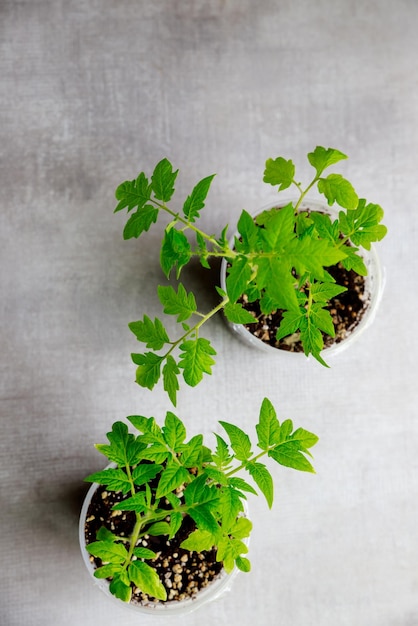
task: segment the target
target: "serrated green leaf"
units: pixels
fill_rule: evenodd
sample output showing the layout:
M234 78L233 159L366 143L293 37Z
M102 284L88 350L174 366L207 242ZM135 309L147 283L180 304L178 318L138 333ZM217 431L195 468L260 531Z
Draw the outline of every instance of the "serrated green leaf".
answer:
M151 181L152 189L156 198L164 202L168 202L171 198L174 192L174 184L179 170L173 171L172 164L164 157L156 166L152 175Z
M222 526L225 530L229 530L234 523L239 513L243 511L243 507L240 495L240 492L231 486L223 486L220 491L220 507L221 522Z
M132 472L132 479L136 486L140 486L145 484L154 479L162 469L162 466L157 464L141 463L134 468Z
M259 300L260 309L263 314L267 316L277 310L277 308L280 308L276 303L267 293L263 293L263 294Z
M351 183L339 174L330 174L325 178L321 178L318 182L318 189L320 193L324 194L327 199L329 205L333 205L336 201L341 207L348 209L354 209L357 207L359 199Z
M199 530L205 530L207 531L216 537L219 531L219 527L215 517L212 513L210 508L206 503L201 505L197 505L189 508L188 512L190 516L195 522Z
M131 215L124 228L123 235L124 240L127 240L131 238L138 238L143 232L147 232L153 223L156 223L159 212L159 210L150 205L146 205L143 207L139 208L136 212Z
M211 356L217 354L207 339L198 337L200 338L185 340L180 346L181 354L181 358L178 364L183 370L183 376L186 383L194 388L202 379L204 373L208 374L212 373L212 366L216 363Z
M181 454L181 462L184 467L189 468L195 467L201 464L202 449L203 441L203 435L195 435L189 442L183 446Z
M298 441L301 448L306 449L314 446L318 441L318 436L313 433L302 428L298 428L292 435L292 441Z
M204 504L208 505L210 509L217 503L219 496L218 490L212 485L207 484L207 480L208 476L206 474L202 474L190 482L185 489L184 494L185 501L188 506Z
M137 441L133 435L128 433L126 424L119 422L115 422L112 427L112 431L106 434L110 442L110 445L102 444L96 444L96 449L103 454L110 460L120 465L131 465L135 464L140 460L142 451L144 447L141 443Z
M251 442L247 434L241 429L235 425L224 421L218 421L227 433L231 443L231 446L234 452L237 459L241 461L246 461L250 458L251 454Z
M183 521L183 516L181 512L177 512L175 511L170 513L170 528L169 539L173 538L177 533L181 526Z
M141 458L141 454L144 447L140 442L136 441L134 435L128 435L126 441L121 441L114 438L112 441L111 445L101 444L100 443L95 445L96 449L107 457L111 461L120 465L135 465Z
M239 477L233 477L229 479L229 484L232 486L236 489L240 491L252 493L254 495L258 495L257 491L249 484L243 479Z
M151 525L147 530L147 534L154 536L169 535L170 533L170 526L167 522L161 521L163 522L157 522Z
M338 220L334 219L334 222L329 215L318 211L314 211L310 214L310 218L314 224L316 230L320 238L327 239L332 242L338 243L340 233Z
M310 316L312 321L317 328L321 331L332 337L335 337L335 329L332 317L329 311L321 307L321 305L313 305L311 309Z
M166 591L155 569L154 569L142 561L139 560L131 562L129 566L128 571L130 580L144 593L150 596L164 601L167 597Z
M239 556L235 560L237 568L245 573L247 573L251 571L251 564L248 558Z
M130 211L135 207L141 208L149 201L151 194L151 186L147 178L143 172L141 172L136 180L126 181L121 184L117 187L115 195L117 200L119 201L114 212L116 212L126 208Z
M284 262L272 257L261 257L254 260L258 267L256 279L258 289L265 289L265 295L271 299L276 308L287 310L299 311L299 305L295 287L295 279L291 272L291 267L288 260Z
M131 356L134 363L138 366L136 372L136 382L141 386L152 390L155 385L159 380L161 375L161 364L165 357L159 356L152 352L147 352L143 354L132 354Z
M112 578L116 574L120 574L122 571L122 565L113 563L109 563L101 567L98 567L94 572L94 577L99 579Z
M154 418L149 418L150 422L148 430L144 430L142 435L139 435L137 439L143 443L148 444L153 444L158 443L164 446L166 446L162 433L161 428L156 423ZM146 450L143 451L146 452Z
M192 224L200 216L200 211L204 206L207 195L211 184L215 175L211 175L201 180L194 188L190 196L186 200L183 209L184 214Z
M310 286L310 290L312 297L315 302L327 302L338 295L348 290L347 288L339 285L335 283L327 282L313 282Z
M331 165L348 158L347 156L338 150L331 148L326 149L321 146L317 146L314 151L308 154L308 159L311 165L315 168L317 172L317 176L321 175L323 171Z
M257 224L264 226L260 233L263 243L263 248L264 252L269 251L275 251L279 252L287 245L289 241L295 238L295 211L292 202L283 207L276 207L264 212L257 217Z
M292 420L288 419L285 419L282 424L281 426L280 437L280 443L281 443L287 440L291 437L293 429L293 424Z
M225 570L228 572L232 571L235 565L236 559L242 555L248 553L248 547L243 541L224 535L218 543L217 560L219 561L223 561Z
M230 322L238 324L249 324L257 322L256 318L239 303L234 303L228 302L225 306L223 310L226 317Z
M106 456L109 460L121 465L125 464L127 459L126 450L130 439L133 439L133 435L129 435L127 426L123 422L117 421L112 426L112 431L106 434L111 445L101 444L96 444L95 446L97 450Z
M118 503L113 506L113 510L124 511L128 511L143 512L147 509L144 492L139 492L134 495Z
M163 436L168 446L173 450L177 452L180 445L182 444L186 437L186 429L182 421L175 415L171 412L169 410L166 414L164 425L162 429Z
M236 302L240 296L244 293L252 275L252 269L245 257L238 257L232 262L226 281L226 288L229 299L232 303Z
M131 424L139 431L145 435L141 437L141 441L148 443L156 441L163 441L161 430L160 426L156 423L155 418L152 417L148 418L143 416L137 415L133 415L127 417Z
M200 262L202 266L207 269L212 269L207 259L210 253L207 247L206 242L202 235L198 232L196 232L196 237L198 248L198 253Z
M161 464L165 462L170 455L170 453L165 444L160 442L155 442L145 449L143 453L143 458L147 460L153 461L154 463Z
M161 474L156 493L156 497L160 498L173 491L184 483L190 481L190 474L185 468L173 462L174 463L167 463L167 466Z
M126 458L126 451L129 441L133 439L133 435L128 432L128 428L126 424L120 421L116 421L112 426L111 431L107 433L107 437L111 444L114 449L118 449Z
M264 398L261 405L258 424L256 426L256 430L258 437L258 445L262 450L266 450L273 445L277 444L280 440L280 423L277 417L276 412L271 402L268 398Z
M283 338L291 335L298 331L300 328L302 321L306 316L306 310L299 309L298 311L285 311L281 322L276 334L276 339L279 340Z
M182 502L178 496L174 493L170 492L171 493L167 493L165 497L173 509L178 509L180 506Z
M229 483L224 471L221 470L212 466L205 466L205 474L218 485L216 486L220 485L227 486Z
M187 292L182 283L179 283L177 293L172 286L158 286L157 290L159 299L162 305L165 314L173 315L177 315L177 322L182 322L190 318L197 310L197 308L194 294Z
M229 449L228 445L222 437L215 432L215 435L217 442L216 450L214 454L212 454L212 459L216 466L221 469L228 467L232 459Z
M290 440L277 446L268 452L268 456L272 458L281 465L301 471L314 473L315 471L309 460L304 455L300 449L299 442Z
M190 245L186 236L180 231L173 227L165 231L160 254L160 263L163 271L167 277L169 277L172 269L176 268L176 276L179 277L182 267L188 263L192 255Z
M112 541L116 541L117 537L109 530L106 527L102 526L98 531L96 535L96 539L99 540Z
M149 430L151 421L155 422L154 418L148 418L144 416L140 415L132 415L127 417L127 419L135 428L141 432L146 432Z
M143 320L132 322L128 324L129 328L140 342L146 343L146 347L155 350L159 350L166 344L170 342L167 332L161 321L157 318L154 319L154 322L145 314Z
M271 508L273 503L273 495L274 491L273 486L273 481L271 476L265 465L258 462L251 462L246 465L246 468L265 497L269 508Z
M102 454L108 458L109 460L118 463L121 458L121 463L123 463L123 460L124 456L121 457L119 451L114 451L111 445L105 444L95 444L95 448Z
M228 249L228 243L227 232L229 227L227 224L222 231L221 235L220 236L217 240L217 242L221 248L225 250Z
M252 522L246 517L240 516L235 523L231 528L230 533L234 538L239 539L243 539L249 537L251 533L252 527Z
M178 375L180 374L180 370L177 365L174 359L171 355L168 355L164 366L162 371L163 377L163 385L164 389L167 393L173 405L176 406L176 395L179 388Z
M315 325L311 317L307 317L302 319L301 328L301 332L300 336L305 355L307 356L311 354L323 365L327 366L325 362L320 355L320 353L324 346L323 336L319 329Z
M382 240L386 236L387 232L387 227L383 225L378 224L367 228L363 227L362 230L352 235L351 240L356 246L361 246L367 250L371 250L371 244L378 241Z
M347 254L346 258L342 260L342 264L345 269L349 271L352 270L358 274L362 276L367 276L368 271L363 258L357 254L357 248L354 249L347 246L345 248Z
M329 240L305 237L301 239L296 239L289 243L287 250L287 256L288 260L295 269L299 276L309 273L313 279L324 280L325 276L324 268L335 265L346 256L345 249L334 245Z
M124 602L129 602L132 595L132 591L131 586L126 584L126 583L122 578L126 578L126 571L121 572L116 574L109 584L109 591L116 597Z
M157 556L155 552L154 551L147 548L141 547L136 547L138 548L134 548L133 553L136 557L143 559L152 559L156 557Z
M370 203L367 204L365 199L360 199L356 210L350 211L346 214L340 211L340 219L341 229L345 236L349 237L353 244L357 246L361 246L370 251L371 243L382 240L387 232L387 228L380 223L384 214L382 208L378 205Z
M237 225L237 229L241 236L236 245L237 252L252 252L258 249L259 245L259 230L255 224L254 220L250 214L247 211L243 210L239 218Z
M211 550L215 543L215 540L211 532L204 530L194 530L188 537L188 538L181 543L180 547L186 550L198 552L206 551Z
M121 543L117 543L113 541L97 541L91 543L86 546L87 551L92 555L101 559L105 563L121 564L127 559L128 553L125 547Z
M269 159L266 161L263 181L274 186L279 185L279 192L291 186L295 173L295 166L291 160L286 160L282 157L278 157L275 159Z
M85 478L84 480L88 482L95 482L104 486L113 491L121 491L126 494L130 489L130 482L127 476L123 470L118 468L110 468L92 474Z

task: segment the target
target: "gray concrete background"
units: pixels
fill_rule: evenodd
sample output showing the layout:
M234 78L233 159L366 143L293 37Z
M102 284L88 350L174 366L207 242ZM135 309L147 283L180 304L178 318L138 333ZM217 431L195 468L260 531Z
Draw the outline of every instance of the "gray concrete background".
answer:
M298 364L264 356L238 343L218 318L205 331L220 353L213 375L196 388L181 391L177 411L193 433L211 434L219 418L237 422L250 431L263 396L270 397L280 414L321 435L315 451L316 476L277 470L276 500L271 513L259 498L250 501L254 530L251 545L252 573L238 577L226 598L172 624L248 626L273 623L287 626L417 626L418 622L418 443L416 333L418 118L418 3L414 0L281 0L170 0L69 0L1 0L0 9L1 298L0 404L2 429L0 440L1 534L0 621L3 626L154 624L110 603L89 581L77 544L78 515L85 489L81 478L103 465L92 444L103 440L112 422L135 412L161 419L170 406L160 388L151 393L136 386L129 354L139 347L126 325L144 314L159 315L155 286L163 280L158 260L159 228L154 229L140 241L122 241L123 215L113 215L115 186L166 156L180 169L176 199L180 202L202 176L217 172L201 225L216 234L228 221L232 226L243 207L251 211L273 199L274 191L261 182L265 159L281 155L294 160L302 177L309 175L305 154L317 145L337 147L351 157L340 169L363 196L384 206L390 234L378 249L386 274L386 288L378 318L361 340L326 370L311 361ZM187 272L187 285L196 289L202 309L213 303L212 274Z

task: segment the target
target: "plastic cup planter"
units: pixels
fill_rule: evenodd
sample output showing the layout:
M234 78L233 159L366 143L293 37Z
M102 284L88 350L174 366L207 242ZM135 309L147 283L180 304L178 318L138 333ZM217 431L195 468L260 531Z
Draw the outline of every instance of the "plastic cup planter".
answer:
M346 337L339 341L325 347L322 352L325 359L338 355L352 345L373 322L382 297L384 286L384 274L377 254L372 244L370 252L360 248L359 253L364 261L368 271L365 281L363 298L365 305L361 318L354 328L350 329ZM306 358L303 351L292 351L272 346L256 336L243 325L226 320L229 328L243 343L272 355L290 355L290 358ZM327 213L331 216L338 217L338 211L332 207L319 201L308 200L300 204L301 211L310 209ZM262 207L251 214L255 217L264 211L276 207L285 206L290 202L294 202L296 198L288 198ZM221 264L220 277L220 286L226 292L227 261L223 259ZM232 248L235 237L240 235L236 231L229 241Z
M85 530L85 525L88 509L92 498L96 490L101 487L98 483L93 483L87 493L81 511L79 523L79 541L83 560L90 575L96 586L100 588L108 598L116 604L138 614L145 614L157 616L175 616L187 614L209 603L218 599L231 589L232 584L239 571L237 567L229 574L223 569L207 586L200 590L192 597L182 600L171 600L154 602L150 600L145 604L124 602L114 596L109 590L109 580L94 578L95 564L90 560L90 556L86 549ZM248 514L247 503L243 502L246 516ZM249 538L243 540L248 546Z

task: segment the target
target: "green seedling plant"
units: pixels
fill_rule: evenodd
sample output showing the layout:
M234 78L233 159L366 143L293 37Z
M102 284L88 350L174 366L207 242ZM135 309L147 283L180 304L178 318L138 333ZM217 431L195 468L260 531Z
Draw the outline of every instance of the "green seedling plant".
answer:
M279 193L291 187L296 191L297 200L263 212L254 219L246 210L242 211L237 224L238 235L229 242L226 225L219 236L207 234L197 226L201 211L204 207L214 175L207 176L197 183L179 211L170 208L178 172L166 158L157 164L150 178L142 171L136 179L123 182L116 190L117 205L115 212L126 209L130 215L123 232L124 239L137 238L150 229L162 214L168 216L164 229L160 255L161 267L168 278L173 271L180 279L181 269L196 257L204 268L209 268L211 259L225 259L228 265L226 290L218 289L220 302L209 312L199 311L195 296L179 281L177 286L158 286L158 296L165 314L175 316L180 329L176 337L170 337L162 320L145 316L129 325L136 338L145 345L146 350L131 356L137 367L136 378L139 385L152 389L162 376L164 388L175 406L180 375L189 386L196 386L206 374L211 374L216 352L210 341L200 335L202 326L222 309L228 321L241 324L254 324L254 317L239 303L244 293L250 301L259 301L262 313L267 315L279 309L283 311L283 318L277 333L277 340L299 331L304 352L307 356L311 354L323 365L327 365L320 353L324 348L323 333L335 337L333 320L327 308L331 299L347 289L337 283L326 269L341 262L344 267L366 277L367 269L359 249L370 250L372 243L383 239L387 230L381 222L383 215L382 208L359 197L350 182L339 173L324 173L328 168L347 158L340 150L318 146L306 156L315 172L307 186L297 181L294 162L281 157L266 160L263 181L277 188ZM320 212L310 212L301 208L302 203L314 187L325 197L329 206L338 205L339 211L335 218Z
M273 477L261 458L271 459L283 466L313 473L310 450L318 441L317 436L301 427L294 430L292 421L287 419L280 423L273 405L266 397L262 403L256 429L257 440L255 446L244 431L231 423L219 421L225 432L225 438L215 433L216 445L213 451L204 445L202 435L196 435L187 441L186 429L182 421L169 410L161 428L152 417L132 416L127 418L140 434L131 434L125 422L115 422L107 436L109 444L96 444L96 448L114 465L89 476L84 480L106 486L107 491L122 492L124 499L113 506L114 511L134 511L136 521L130 537L118 536L103 526L98 532L96 540L86 546L89 554L99 558L103 564L95 570L95 577L110 579L110 592L123 601L130 602L133 584L148 595L164 601L167 597L165 588L153 566L154 552L137 544L144 535L166 536L169 541L179 530L185 516L191 516L196 528L180 546L187 550L199 552L216 548L216 560L222 563L226 572L231 572L235 566L247 573L250 569L250 562L246 556L248 549L245 541L251 533L252 523L243 513L246 493L263 494L270 509L273 503Z

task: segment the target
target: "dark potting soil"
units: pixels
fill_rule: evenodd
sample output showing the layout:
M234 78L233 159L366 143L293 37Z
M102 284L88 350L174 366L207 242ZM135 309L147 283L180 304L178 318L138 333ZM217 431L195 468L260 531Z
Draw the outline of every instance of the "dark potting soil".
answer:
M352 270L347 270L340 264L327 269L339 285L347 287L346 291L332 299L327 307L332 316L335 329L335 338L323 333L324 343L325 348L342 341L354 330L362 318L370 303L369 298L365 296L365 279ZM283 316L283 310L278 310L267 316L261 313L258 301L250 302L244 297L240 301L244 308L253 314L258 322L245 325L246 329L264 342L279 349L295 352L302 352L303 348L299 338L299 332L277 341L276 334Z
M218 577L223 567L222 563L216 561L216 550L206 551L200 553L183 550L180 545L196 527L192 519L186 516L181 527L175 537L168 541L166 536L154 536L146 535L138 542L137 547L146 547L154 551L157 556L151 561L147 561L157 572L167 592L167 602L184 600L195 596L202 589ZM135 513L127 511L112 511L112 506L127 497L120 492L108 492L105 487L99 487L93 496L87 512L85 526L85 537L87 545L96 540L97 531L103 526L115 534L124 537L129 537L135 524ZM143 593L133 585L133 590L131 603L146 605L150 603L162 603L163 601L150 597ZM90 556L90 560L97 568L102 565L101 559Z

